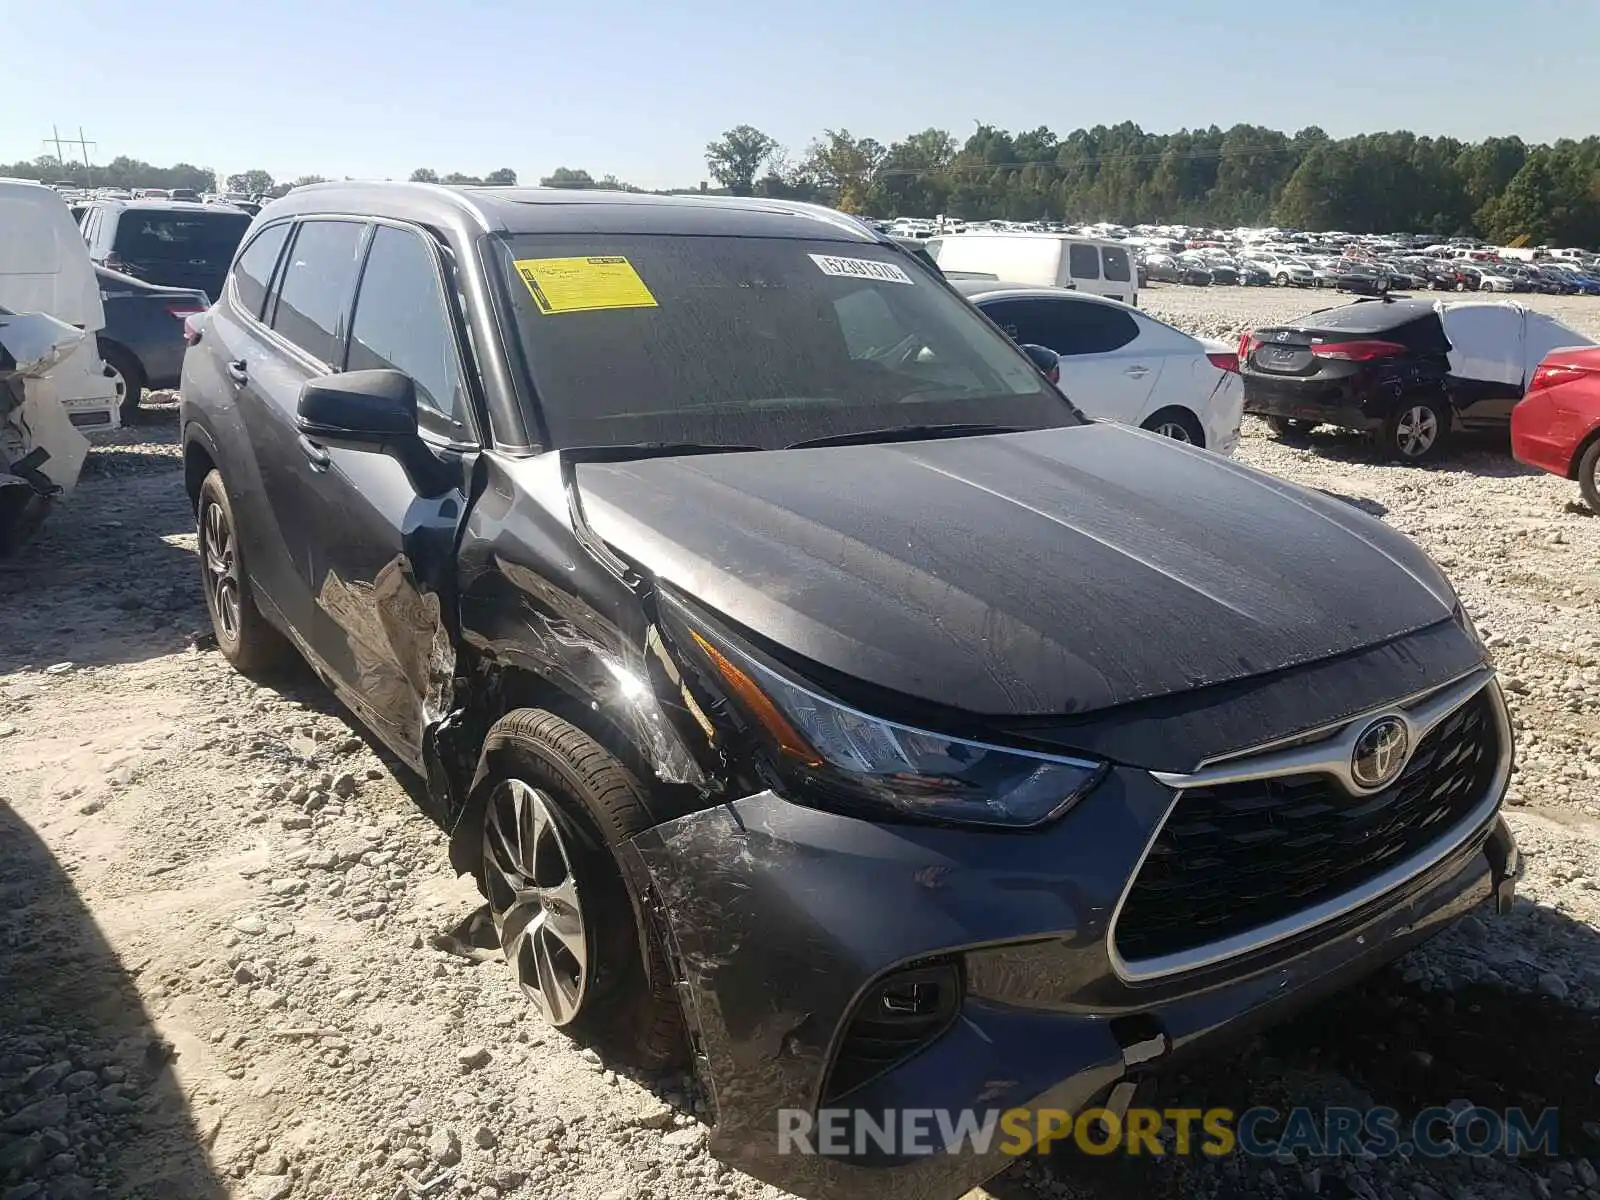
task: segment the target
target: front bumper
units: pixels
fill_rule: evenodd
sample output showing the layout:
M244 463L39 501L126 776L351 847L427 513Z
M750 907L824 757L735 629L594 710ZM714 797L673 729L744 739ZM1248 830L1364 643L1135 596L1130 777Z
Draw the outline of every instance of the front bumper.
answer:
M624 865L669 948L701 1075L717 1112L712 1151L759 1178L808 1197L936 1200L957 1197L1011 1162L997 1149L898 1158L876 1150L838 1158L779 1153L779 1110L816 1111L855 1003L889 970L936 960L958 963L965 987L957 1019L921 1051L827 1106L881 1114L884 1110L1058 1108L1079 1113L1196 1043L1272 1020L1375 969L1492 895L1508 906L1518 864L1511 836L1496 814L1430 867L1363 907L1273 946L1180 976L1128 984L1113 965L1109 930L1118 901L1174 796L1146 772L1119 767L1080 806L1050 828L1018 834L870 823L803 807L768 791L669 822L635 838ZM1151 1029L1160 1031L1151 1063Z

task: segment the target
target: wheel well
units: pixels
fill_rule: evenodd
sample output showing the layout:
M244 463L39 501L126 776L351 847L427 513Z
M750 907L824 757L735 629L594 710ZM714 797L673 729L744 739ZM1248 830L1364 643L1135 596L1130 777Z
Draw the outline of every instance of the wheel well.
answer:
M110 346L137 376L135 381L143 386L146 378L142 362L131 349L114 339L101 334L97 336L97 348L102 359L106 357L105 348Z
M1600 426L1596 426L1574 449L1566 477L1572 480L1577 480L1579 467L1584 456L1595 443L1600 441Z
M191 501L191 508L197 512L201 486L205 478L215 467L214 461L204 446L197 440L192 439L185 445L184 460L185 489Z

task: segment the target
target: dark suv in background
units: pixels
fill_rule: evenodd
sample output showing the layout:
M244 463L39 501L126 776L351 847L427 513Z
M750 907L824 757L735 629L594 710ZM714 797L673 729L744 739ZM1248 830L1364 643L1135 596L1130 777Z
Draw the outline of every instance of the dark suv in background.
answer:
M161 199L149 200L94 200L84 206L79 223L92 260L98 265L157 285L199 289L213 299L217 298L235 252L252 218L247 213L225 206Z
M915 258L850 217L790 202L589 192L335 184L303 187L262 210L216 306L192 319L181 394L185 473L198 518L203 589L222 652L251 671L294 648L427 786L457 867L477 876L515 978L551 1024L646 1064L692 1061L716 1115L712 1148L760 1177L807 1195L955 1197L1007 1164L998 1154L810 1157L780 1153L778 1110L935 1108L1127 1105L1138 1083L1190 1046L1345 984L1492 895L1508 904L1518 860L1498 810L1513 757L1507 711L1484 650L1446 579L1411 541L1348 505L1165 438L1083 418L1006 337Z

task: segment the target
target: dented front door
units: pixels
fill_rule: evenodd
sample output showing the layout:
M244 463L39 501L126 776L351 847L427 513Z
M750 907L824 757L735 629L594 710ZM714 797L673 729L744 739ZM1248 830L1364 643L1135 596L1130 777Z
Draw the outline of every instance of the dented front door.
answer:
M303 481L315 515L314 528L305 532L304 553L313 592L312 648L340 692L387 743L413 766L422 770L422 735L427 724L441 716L454 668L449 615L453 610L454 545L466 495L459 487L433 499L418 496L398 463L384 454L324 448L325 464L306 459Z

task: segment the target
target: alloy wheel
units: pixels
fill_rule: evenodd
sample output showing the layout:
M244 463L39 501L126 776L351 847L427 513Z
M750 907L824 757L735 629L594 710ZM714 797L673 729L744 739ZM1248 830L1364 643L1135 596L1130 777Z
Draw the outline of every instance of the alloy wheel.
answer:
M1191 443L1192 439L1188 429L1180 423L1172 421L1168 421L1156 425L1153 431L1159 435L1182 443Z
M559 1027L570 1024L581 1011L590 974L587 925L564 832L553 814L553 802L545 793L513 778L497 785L488 799L484 825L485 876L490 905L504 955L525 995L536 1004L550 1024Z
M1425 454L1431 449L1438 437L1439 423L1436 414L1427 406L1418 405L1405 410L1401 415L1395 427L1395 435L1397 446L1405 458L1416 458Z
M222 505L208 499L201 514L201 551L206 572L206 584L213 614L220 627L219 631L230 643L238 639L241 626L241 600L239 566L232 531Z

